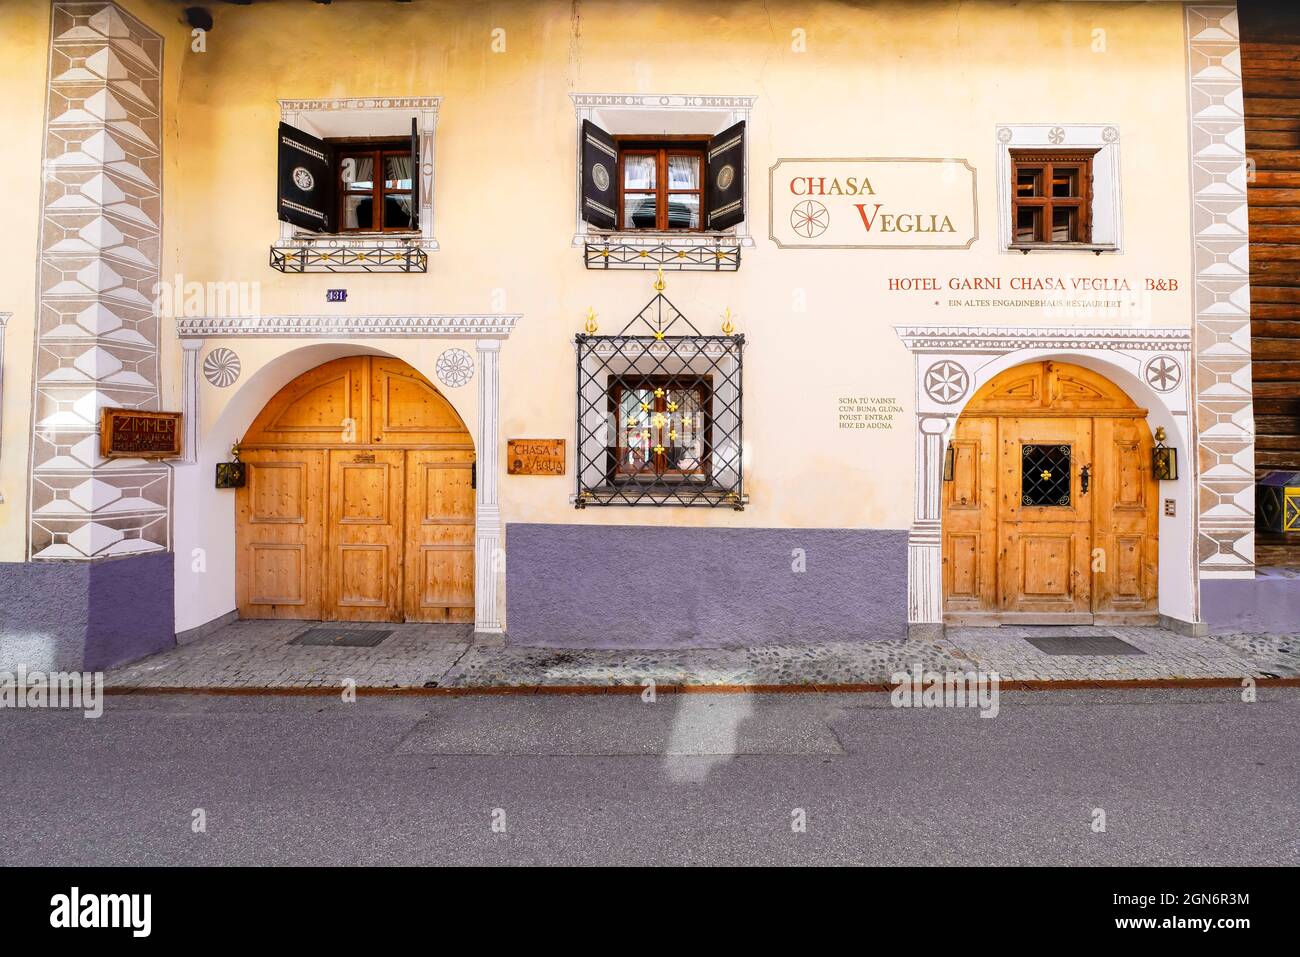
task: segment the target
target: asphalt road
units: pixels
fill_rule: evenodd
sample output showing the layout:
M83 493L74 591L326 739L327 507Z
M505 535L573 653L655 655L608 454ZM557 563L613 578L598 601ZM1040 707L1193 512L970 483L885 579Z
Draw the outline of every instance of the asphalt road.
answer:
M0 864L383 864L392 863L571 864L850 863L899 864L1300 864L1300 691L1265 688L1251 705L1234 688L1213 690L1003 693L997 718L982 720L974 710L896 710L884 694L663 695L653 704L634 696L581 696L338 699L254 697L109 697L102 719L51 711L1 710ZM1094 831L1095 808L1105 811L1105 832ZM202 809L207 831L194 832L195 809ZM791 828L798 808L806 815L806 831Z

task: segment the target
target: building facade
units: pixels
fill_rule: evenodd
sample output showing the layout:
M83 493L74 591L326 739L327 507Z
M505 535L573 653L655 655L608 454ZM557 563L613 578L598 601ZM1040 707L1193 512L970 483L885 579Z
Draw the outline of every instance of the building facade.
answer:
M237 617L460 622L534 645L636 648L890 639L962 622L1151 622L1193 634L1222 609L1257 603L1256 468L1300 469L1290 214L1300 108L1284 30L1250 42L1235 3L941 2L730 5L724 13L684 3L213 3L196 13L164 0L10 0L1 6L9 225L0 238L0 317L4 317L0 505L4 661L99 668L157 651ZM105 408L176 413L177 451L137 455L105 434ZM1295 534L1269 532L1267 562L1296 563Z

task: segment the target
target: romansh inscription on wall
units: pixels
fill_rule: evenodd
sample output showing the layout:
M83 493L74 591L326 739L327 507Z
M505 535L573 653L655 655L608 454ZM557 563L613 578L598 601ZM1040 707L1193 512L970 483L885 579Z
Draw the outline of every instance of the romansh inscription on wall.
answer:
M898 417L904 412L896 397L840 395L837 399L838 408L837 421L839 430L876 430L893 428L897 423Z

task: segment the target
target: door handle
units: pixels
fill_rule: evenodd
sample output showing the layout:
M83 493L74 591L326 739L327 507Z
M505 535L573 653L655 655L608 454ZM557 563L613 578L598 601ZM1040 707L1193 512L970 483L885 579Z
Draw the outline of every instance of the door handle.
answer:
M1091 465L1085 464L1082 468L1080 473L1081 489L1081 495L1085 495L1088 493L1090 484L1090 473Z

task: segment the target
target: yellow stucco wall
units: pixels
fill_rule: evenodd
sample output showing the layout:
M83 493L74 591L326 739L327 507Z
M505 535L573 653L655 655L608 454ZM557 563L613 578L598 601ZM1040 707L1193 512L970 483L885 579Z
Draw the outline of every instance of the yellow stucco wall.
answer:
M589 306L597 309L604 332L616 331L652 296L651 273L586 271L571 241L575 215L575 116L571 91L756 95L749 129L750 231L756 240L736 274L669 273L667 295L706 333L729 306L749 339L745 373L746 486L753 502L748 510L572 509L573 471L561 478L501 477L504 521L903 528L912 520L913 361L892 330L895 323L1053 324L1036 310L949 309L948 296L889 293L885 281L896 275L1104 275L1177 277L1181 291L1151 299L1150 324L1187 326L1190 322L1187 130L1182 4L1016 2L736 3L718 7L689 3L389 3L340 0L329 6L302 3L210 4L217 20L204 53L192 53L175 6L135 1L124 5L167 33L165 277L204 282L259 282L264 313L523 313L501 356L502 437L574 437L573 336ZM277 98L443 96L436 138L435 233L440 244L424 276L284 276L267 267L267 248L274 239ZM969 251L778 250L768 238L767 170L779 157L959 156L978 168L980 238ZM998 252L995 127L1000 123L1112 123L1122 131L1123 255L1081 253L1024 256ZM0 49L22 65L19 89L0 99L10 144L19 143L18 227L0 234L0 288L13 304L5 385L3 557L20 555L22 470L25 466L37 165L48 25L39 2L0 5ZM894 430L853 433L836 428L839 394L897 396L907 410ZM282 342L234 343L248 375L287 347ZM377 342L427 371L443 344ZM167 408L178 408L179 345L165 333ZM204 420L214 422L227 395L203 386ZM326 306L325 288L347 287L348 304ZM505 29L506 52L491 50L493 28ZM790 48L795 29L806 34L806 53ZM1094 52L1097 29L1104 30L1105 52Z

